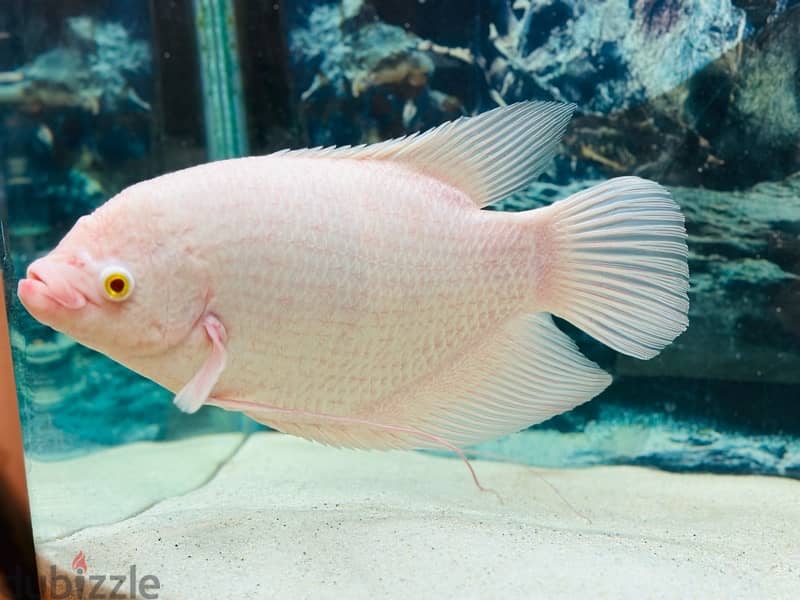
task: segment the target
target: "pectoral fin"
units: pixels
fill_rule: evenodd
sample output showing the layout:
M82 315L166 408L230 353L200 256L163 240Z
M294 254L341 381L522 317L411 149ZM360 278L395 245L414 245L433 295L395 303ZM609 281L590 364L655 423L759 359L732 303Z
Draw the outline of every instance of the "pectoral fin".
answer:
M227 352L225 344L227 336L223 325L214 315L206 315L203 319L202 324L212 345L211 352L201 367L188 383L179 391L174 400L175 405L182 411L188 413L195 413L207 401L226 366Z

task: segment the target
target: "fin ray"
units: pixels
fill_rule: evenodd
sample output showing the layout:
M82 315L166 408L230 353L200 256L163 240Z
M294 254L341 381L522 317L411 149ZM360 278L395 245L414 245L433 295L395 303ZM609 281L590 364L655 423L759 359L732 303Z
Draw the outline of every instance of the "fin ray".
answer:
M285 432L333 446L373 449L458 448L512 433L566 411L593 398L610 384L611 377L581 354L572 340L557 328L548 314L540 313L514 318L479 351L473 352L447 373L447 383L437 382L435 388L418 390L391 417L375 415L369 418L316 414L307 411L261 406L250 402L215 399L210 403L229 409L242 410L255 419Z
M459 445L470 445L512 433L566 411L593 398L611 383L610 376L581 354L572 340L557 328L547 313L537 313L512 320L505 328L499 339L491 344L481 357L481 362L491 368L474 389L467 389L450 399L439 399L429 417L420 419L415 425Z
M686 236L683 214L666 189L653 182L635 177L621 177L602 183L533 213L534 223L546 219L550 233L542 252L551 252L553 257L542 286L543 308L569 321L597 339L618 351L638 358L647 359L656 355L688 326L689 288Z
M443 124L428 131L369 145L319 148L283 151L277 154L288 156L392 161L442 181L464 192L480 207L487 206L524 187L540 174L552 158L575 108L574 104L551 102L527 101L495 109L473 117L464 117Z

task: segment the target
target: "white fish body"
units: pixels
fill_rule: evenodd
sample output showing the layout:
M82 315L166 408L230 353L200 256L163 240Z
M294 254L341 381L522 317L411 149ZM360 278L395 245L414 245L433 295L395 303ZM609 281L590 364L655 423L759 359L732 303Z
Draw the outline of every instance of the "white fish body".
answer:
M528 183L551 157L573 107L550 103L523 103L446 125L419 136L356 149L308 150L206 164L132 186L87 218L20 283L20 297L35 317L71 334L177 393L176 404L190 413L207 403L242 411L278 429L335 445L377 448L467 445L519 430L591 399L611 382L609 376L583 357L547 314L559 314L615 349L644 359L654 355L686 327L688 275L683 217L664 189L638 177L613 180L543 209L515 214L478 210ZM36 297L65 286L102 308L103 300L85 288L108 264L121 265L137 282L128 299L113 303L115 326L97 326L98 319L70 320L52 314L78 310ZM83 270L95 270L77 283L75 273L55 274L66 256L79 256Z

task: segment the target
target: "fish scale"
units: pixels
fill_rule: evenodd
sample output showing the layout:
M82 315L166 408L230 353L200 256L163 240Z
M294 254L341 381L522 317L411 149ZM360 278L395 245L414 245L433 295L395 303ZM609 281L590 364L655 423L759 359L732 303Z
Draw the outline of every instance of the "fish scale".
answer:
M231 333L231 359L218 387L225 393L237 398L243 395L286 407L304 406L323 411L329 410L330 399L349 398L349 404L366 407L392 389L406 384L427 371L434 360L444 360L440 347L433 343L434 336L459 346L459 331L475 338L493 323L481 312L464 311L463 306L485 306L505 296L482 281L466 274L446 280L437 279L437 274L449 270L456 255L451 247L431 245L445 240L431 238L426 249L414 256L410 265L397 259L410 249L408 241L369 246L372 253L381 258L379 264L364 263L358 278L342 276L339 288L329 294L330 273L341 271L340 266L358 262L362 246L351 243L341 245L337 240L351 238L336 231L337 222L328 223L327 232L313 232L314 254L307 253L310 227L288 229L284 239L272 238L272 243L284 248L288 257L296 257L301 265L284 264L287 273L299 273L276 281L262 281L250 288L254 296L218 293L216 312L222 316L233 314L237 317L224 319ZM407 195L390 201L397 208L393 220L381 219L385 232L378 225L376 239L393 240L402 223L426 208L424 180L421 185L399 186L395 192ZM374 204L385 203L394 191L377 188L378 178L358 164L358 168L347 178L347 166L338 166L338 174L344 174L323 187L334 195L343 180L365 190L374 185L376 194L367 194L360 205L349 207L360 215L378 211ZM305 168L286 158L278 159L288 165L253 165L259 173L280 172L288 181ZM471 273L480 268L481 248L477 243L464 246L462 262ZM237 330L264 331L264 335L253 339L247 354L237 352ZM287 312L276 299L287 296L299 299L292 312ZM463 238L480 238L481 222L464 221L464 227L475 227L475 236L462 232ZM420 283L434 301L426 305L413 301L413 295L420 301ZM359 336L351 336L343 323L360 323ZM259 264L258 252L250 249L247 264ZM427 230L433 231L434 215L426 215L423 221ZM477 281L472 294L464 294L466 282ZM224 275L236 281L240 276L231 268ZM451 221L451 211L440 213L439 220ZM458 326L458 307L468 320ZM319 318L320 313L330 313L334 322ZM238 356L247 357L245 369L239 366ZM497 282L507 286L509 279L500 277ZM252 361L267 368L249 368ZM309 377L311 369L301 366L314 365L313 379ZM272 248L264 245L263 252L272 255ZM227 290L224 278L217 285ZM409 212L405 216L398 207L405 207ZM383 340L376 346L370 342L375 339ZM269 385L270 393L260 396ZM416 352L407 351L413 343ZM386 270L396 264L398 270Z

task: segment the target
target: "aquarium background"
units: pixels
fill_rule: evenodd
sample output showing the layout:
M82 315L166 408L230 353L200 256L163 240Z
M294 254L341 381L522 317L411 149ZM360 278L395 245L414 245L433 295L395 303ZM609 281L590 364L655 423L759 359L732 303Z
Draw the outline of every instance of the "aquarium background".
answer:
M480 446L473 454L539 465L644 464L670 469L800 476L800 8L800 2L788 0L289 0L64 1L7 0L0 9L0 212L3 224L4 267L26 453L37 460L55 460L136 441L164 441L220 431L247 433L262 428L246 418L209 408L189 417L172 407L170 394L29 318L14 297L15 281L33 259L49 251L74 222L132 182L209 160L294 147L374 142L430 127L447 120L525 99L571 101L579 106L557 158L536 184L491 209L522 210L544 205L612 176L634 174L667 184L685 212L689 237L691 281L690 329L654 360L642 362L619 355L561 322L585 353L614 375L616 383L592 402L519 434Z

